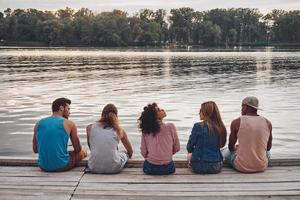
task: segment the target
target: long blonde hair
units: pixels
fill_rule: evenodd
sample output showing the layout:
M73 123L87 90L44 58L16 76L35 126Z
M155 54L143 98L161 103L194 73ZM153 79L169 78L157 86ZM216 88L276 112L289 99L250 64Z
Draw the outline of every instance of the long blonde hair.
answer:
M113 128L116 132L119 138L119 139L123 138L123 132L119 124L118 115L118 111L115 105L113 104L107 104L103 109L99 123L105 128L109 128L109 127Z
M203 117L203 121L207 123L209 131L210 133L212 130L214 125L216 129L218 135L219 147L224 147L226 140L227 132L224 124L221 118L221 116L218 108L215 102L213 101L208 101L201 104L201 110Z

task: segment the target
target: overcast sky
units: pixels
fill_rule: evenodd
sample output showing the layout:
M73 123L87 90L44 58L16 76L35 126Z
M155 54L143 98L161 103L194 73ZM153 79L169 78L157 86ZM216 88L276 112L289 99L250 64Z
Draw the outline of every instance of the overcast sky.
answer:
M295 10L300 10L300 0L0 0L0 11L3 12L7 8L15 9L20 8L24 9L27 8L35 8L41 10L55 10L67 7L67 6L77 10L78 9L83 7L88 8L96 12L106 11L110 11L114 9L118 9L126 11L130 14L133 14L141 9L146 8L154 10L161 8L165 9L169 11L171 8L190 7L196 10L201 11L207 10L215 8L237 8L241 7L246 8L257 8L264 14L274 9Z

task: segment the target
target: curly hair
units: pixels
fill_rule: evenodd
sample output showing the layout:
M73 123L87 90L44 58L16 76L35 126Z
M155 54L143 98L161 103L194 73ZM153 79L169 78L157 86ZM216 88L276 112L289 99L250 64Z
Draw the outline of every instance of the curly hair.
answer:
M158 122L157 113L157 104L155 103L151 103L153 104L147 104L149 105L145 106L141 115L138 120L139 124L139 128L140 128L143 134L151 134L156 135L160 130L160 126Z
M107 104L103 109L100 120L99 119L100 124L102 124L104 128L110 128L110 127L114 129L115 130L117 134L120 139L123 137L123 133L121 128L119 124L118 117L118 112L116 106L113 104Z

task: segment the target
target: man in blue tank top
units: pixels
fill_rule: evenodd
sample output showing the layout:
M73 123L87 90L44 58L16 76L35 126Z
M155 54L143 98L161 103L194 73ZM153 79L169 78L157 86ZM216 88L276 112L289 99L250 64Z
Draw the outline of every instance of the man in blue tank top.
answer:
M68 119L70 112L70 107L71 101L66 98L57 98L52 104L52 115L48 117L44 118L37 122L34 128L33 145L33 149L34 153L38 153L38 164L41 169L45 171L66 171L72 169L75 165L78 162L87 156L86 150L82 149L77 133L77 129L74 122ZM68 141L70 137L74 150L68 152Z

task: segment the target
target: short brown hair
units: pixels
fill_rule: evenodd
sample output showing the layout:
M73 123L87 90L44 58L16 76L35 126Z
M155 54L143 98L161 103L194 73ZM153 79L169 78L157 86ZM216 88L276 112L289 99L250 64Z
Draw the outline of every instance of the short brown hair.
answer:
M70 100L66 98L58 98L54 100L52 104L52 112L56 112L59 111L59 107L61 106L65 107L67 103L68 104L70 105L71 104L71 100Z

